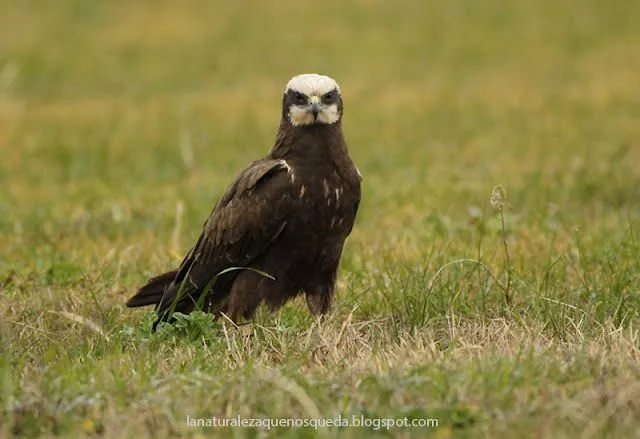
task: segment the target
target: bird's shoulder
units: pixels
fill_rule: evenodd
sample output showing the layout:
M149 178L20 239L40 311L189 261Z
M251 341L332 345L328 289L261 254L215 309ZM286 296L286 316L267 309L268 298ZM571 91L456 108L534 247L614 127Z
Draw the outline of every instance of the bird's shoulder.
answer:
M284 160L266 158L250 163L224 193L205 222L201 236L196 246L196 254L205 260L211 259L219 252L226 253L232 249L228 248L243 240L252 242L261 246L274 239L283 229L289 215L295 206L292 188L292 167Z
M292 166L286 160L282 159L263 158L250 163L239 175L233 183L228 188L222 196L216 207L221 207L226 205L234 199L241 199L250 195L266 183L267 188L274 192L276 189L286 189L288 180L292 180L294 173Z

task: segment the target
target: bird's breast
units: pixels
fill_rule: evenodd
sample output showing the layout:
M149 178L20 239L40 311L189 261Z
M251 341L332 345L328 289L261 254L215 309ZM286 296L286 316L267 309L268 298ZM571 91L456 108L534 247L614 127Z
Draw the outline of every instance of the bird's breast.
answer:
M332 172L310 174L307 178L301 178L294 189L298 199L299 215L298 227L304 232L319 234L343 234L345 230L350 230L355 216L356 196L351 185L336 172Z

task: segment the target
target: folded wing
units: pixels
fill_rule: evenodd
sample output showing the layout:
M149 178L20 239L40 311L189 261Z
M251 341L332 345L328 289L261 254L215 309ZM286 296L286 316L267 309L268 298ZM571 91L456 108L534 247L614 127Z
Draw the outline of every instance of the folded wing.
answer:
M219 273L233 267L246 267L267 248L283 231L287 224L287 219L295 206L292 187L291 168L282 160L264 159L251 163L227 190L220 199L205 223L201 234L197 242L185 258L169 284L165 286L161 299L155 305L160 320L167 320L171 311L190 312L201 297L211 285ZM129 302L135 302L145 295L145 286ZM153 279L147 286L153 286ZM154 293L158 295L157 284Z

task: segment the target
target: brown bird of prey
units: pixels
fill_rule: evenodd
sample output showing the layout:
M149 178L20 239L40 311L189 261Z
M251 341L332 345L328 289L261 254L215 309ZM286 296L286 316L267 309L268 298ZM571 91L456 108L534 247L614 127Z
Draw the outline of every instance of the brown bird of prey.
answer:
M171 321L172 312L191 313L195 308L214 313L223 312L235 321L251 318L263 300L273 311L290 299L304 292L309 309L314 316L327 313L334 295L337 271L345 240L352 230L361 197L361 175L349 156L342 129L343 102L339 86L332 78L316 74L304 74L293 77L286 86L282 103L282 117L273 148L267 156L248 165L220 198L204 225L200 237L177 269L150 279L126 304L130 307L154 305L158 318L153 328L161 321Z

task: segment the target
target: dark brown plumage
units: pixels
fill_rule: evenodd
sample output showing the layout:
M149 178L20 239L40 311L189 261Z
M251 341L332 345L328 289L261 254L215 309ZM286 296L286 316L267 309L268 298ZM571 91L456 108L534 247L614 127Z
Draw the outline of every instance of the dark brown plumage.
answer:
M259 304L264 301L272 309L276 309L290 299L304 292L310 312L323 315L329 309L334 293L337 269L345 240L352 230L360 200L360 174L348 154L342 131L342 100L338 86L331 78L312 74L293 77L284 93L282 119L273 149L265 158L252 162L223 194L205 223L201 235L178 269L153 278L126 303L130 307L155 305L159 321L168 321L172 311L188 313L200 306L208 312L224 312L234 320L251 318ZM247 267L270 274L271 278L252 270L235 270L216 276L231 267Z

